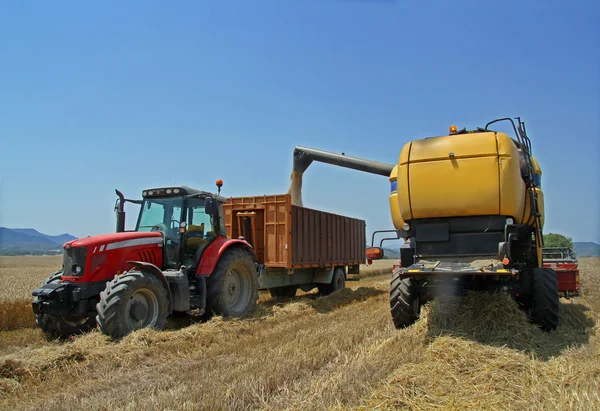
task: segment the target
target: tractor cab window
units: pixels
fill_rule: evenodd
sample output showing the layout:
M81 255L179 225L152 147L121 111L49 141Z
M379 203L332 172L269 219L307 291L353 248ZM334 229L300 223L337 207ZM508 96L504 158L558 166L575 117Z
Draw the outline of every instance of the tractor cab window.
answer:
M193 261L194 266L197 263L203 250L209 243L220 235L220 231L215 221L215 217L206 213L204 204L205 202L204 198L193 198L188 200L186 218L186 227L183 239L184 249L184 259L188 261Z
M181 219L182 204L183 200L180 196L177 198L166 198L144 199L141 209L136 231L161 231L169 238L176 240L178 236L178 232Z

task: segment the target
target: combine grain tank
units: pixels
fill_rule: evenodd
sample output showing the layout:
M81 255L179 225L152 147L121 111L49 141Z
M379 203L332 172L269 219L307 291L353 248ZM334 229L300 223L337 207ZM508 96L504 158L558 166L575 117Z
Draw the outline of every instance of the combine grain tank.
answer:
M228 198L223 205L226 232L229 238L237 238L241 237L251 245L256 252L259 269L259 289L269 289L272 295L278 297L294 296L298 288L308 291L318 286L320 294L326 294L345 287L345 281L357 279L353 275L359 275L359 265L366 261L365 243L365 221L318 210L293 205L290 194L271 195Z

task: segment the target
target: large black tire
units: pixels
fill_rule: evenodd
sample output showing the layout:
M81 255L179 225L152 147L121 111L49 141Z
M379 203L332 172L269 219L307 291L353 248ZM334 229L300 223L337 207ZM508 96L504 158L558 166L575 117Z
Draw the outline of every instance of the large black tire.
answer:
M251 255L242 248L229 248L222 255L213 272L207 279L207 303L206 316L219 315L225 317L245 317L255 310L258 298L258 279L255 265Z
M551 331L557 328L559 321L559 301L558 282L556 274L552 269L546 268L535 268L533 271L531 297L530 320L545 331Z
M35 320L37 325L44 333L47 339L64 339L90 331L96 327L95 317L81 317L65 316L61 317L44 314L35 314ZM61 282L62 272L58 271L50 275L43 283L43 285ZM34 303L39 297L35 296Z
M391 314L394 325L397 329L408 327L417 321L420 315L420 308L421 308L419 292L418 288L412 278L408 278L400 279L400 270L395 270L393 274L390 286L390 304Z
M336 291L343 290L345 287L345 273L343 268L339 267L334 270L332 278L331 283L327 284L318 284L319 295L323 296L328 295Z
M154 274L147 274L136 270L132 270L116 277L107 283L106 288L100 294L100 300L96 306L97 312L96 321L101 332L115 339L121 338L135 330L143 328L153 328L159 330L163 329L168 315L169 300L168 291Z
M273 298L292 298L296 296L297 290L297 286L285 286L281 287L277 287L268 289L270 293Z

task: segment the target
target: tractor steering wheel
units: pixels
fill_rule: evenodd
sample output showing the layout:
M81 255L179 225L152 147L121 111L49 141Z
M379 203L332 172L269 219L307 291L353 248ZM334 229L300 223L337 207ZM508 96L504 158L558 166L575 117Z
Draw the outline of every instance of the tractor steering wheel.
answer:
M177 220L172 219L170 223L171 229L177 231L178 233L180 226L180 222ZM176 225L173 224L176 223Z

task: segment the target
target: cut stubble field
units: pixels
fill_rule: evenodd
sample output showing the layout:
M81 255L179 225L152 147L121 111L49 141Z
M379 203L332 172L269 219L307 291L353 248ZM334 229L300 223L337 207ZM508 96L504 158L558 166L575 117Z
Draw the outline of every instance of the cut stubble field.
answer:
M529 323L513 301L503 295L471 295L461 298L442 298L425 306L422 316L414 326L398 331L392 326L389 310L390 261L378 261L359 282L347 282L347 289L322 298L313 293L302 293L290 300L273 300L268 293L261 293L258 309L249 319L214 319L206 323L191 323L185 319L170 320L167 331L140 330L115 343L96 331L65 342L46 341L32 323L6 320L30 314L31 291L60 266L60 257L2 257L0 264L0 316L0 361L0 407L6 409L147 409L170 410L226 409L533 409L600 409L600 344L598 339L600 304L600 258L581 258L583 296L561 302L561 323L555 332L545 333Z

